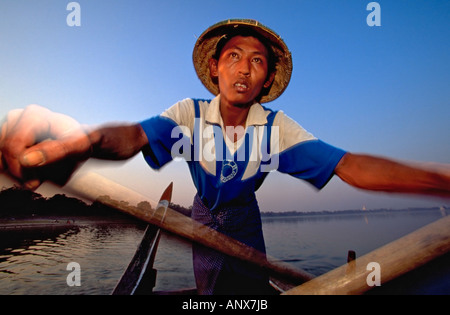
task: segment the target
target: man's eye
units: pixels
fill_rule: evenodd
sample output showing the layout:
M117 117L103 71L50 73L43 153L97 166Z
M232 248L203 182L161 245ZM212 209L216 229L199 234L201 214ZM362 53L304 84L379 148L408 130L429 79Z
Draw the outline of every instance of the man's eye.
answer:
M254 62L260 64L258 63L262 63L262 59L257 57L255 58L253 58L253 60Z
M238 54L234 52L231 52L230 55L231 58L238 58Z

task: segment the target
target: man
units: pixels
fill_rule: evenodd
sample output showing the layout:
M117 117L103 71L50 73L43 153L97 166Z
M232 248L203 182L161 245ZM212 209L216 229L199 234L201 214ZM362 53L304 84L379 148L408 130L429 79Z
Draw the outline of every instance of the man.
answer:
M3 126L0 140L1 168L22 181L26 187L34 189L45 179L64 181L80 161L90 157L105 159L127 159L142 151L147 162L152 168L159 169L176 156L182 156L187 160L197 192L193 206L193 218L264 252L265 249L258 206L255 197L255 191L260 187L268 172L275 169L307 181L320 190L335 173L344 181L355 187L378 191L423 194L450 197L450 167L438 172L410 166L377 157L349 153L320 141L283 113L270 110L260 105L279 97L288 85L292 69L291 55L285 44L275 32L253 20L228 20L212 26L200 36L195 46L193 56L194 66L201 81L216 97L209 101L186 99L176 104L160 115L136 124L103 127L88 132L70 118L37 106L10 112ZM201 246L193 246L194 268L199 294L267 293L267 276L248 265Z

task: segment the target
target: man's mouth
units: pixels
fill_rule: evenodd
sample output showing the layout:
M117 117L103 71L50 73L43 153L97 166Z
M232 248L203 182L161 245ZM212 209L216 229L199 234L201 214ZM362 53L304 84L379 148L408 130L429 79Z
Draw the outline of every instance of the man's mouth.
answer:
M244 92L248 91L249 87L248 83L243 81L239 81L235 83L234 86L238 92Z

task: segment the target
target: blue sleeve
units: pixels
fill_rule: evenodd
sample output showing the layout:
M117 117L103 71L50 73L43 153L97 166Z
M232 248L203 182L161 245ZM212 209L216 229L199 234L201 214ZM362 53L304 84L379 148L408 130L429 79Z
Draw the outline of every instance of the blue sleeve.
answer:
M162 116L156 116L140 123L148 139L148 144L142 151L146 161L153 169L159 169L173 159L172 153L172 149L175 143L183 137L182 131L174 132L173 131L180 127L172 120Z
M335 168L346 152L319 140L310 140L295 145L279 154L279 162L278 171L289 174L297 178L302 179L307 181L319 189L323 188L333 176Z

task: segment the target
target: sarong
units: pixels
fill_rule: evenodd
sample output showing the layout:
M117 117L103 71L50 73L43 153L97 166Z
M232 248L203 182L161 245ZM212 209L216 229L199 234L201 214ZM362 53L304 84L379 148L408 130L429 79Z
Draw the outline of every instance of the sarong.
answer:
M232 295L243 294L272 294L273 292L270 287L268 274L260 268L251 264L230 256L221 253L217 251L199 244L194 243L193 246L193 258L194 272L198 293L203 295L222 294ZM205 225L237 240L262 252L265 253L265 247L262 229L261 218L258 206L256 200L249 204L230 207L226 207L212 211L203 204L200 197L196 194L194 201L191 215L193 219Z

